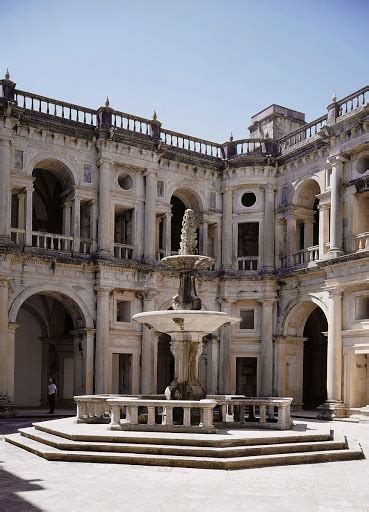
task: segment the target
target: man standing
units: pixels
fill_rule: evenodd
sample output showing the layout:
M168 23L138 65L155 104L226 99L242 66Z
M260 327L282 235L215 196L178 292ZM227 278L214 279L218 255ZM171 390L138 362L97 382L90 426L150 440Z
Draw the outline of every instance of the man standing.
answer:
M49 380L48 388L48 392L49 414L53 414L54 412L55 405L55 401L57 390L57 388L52 379L51 377Z

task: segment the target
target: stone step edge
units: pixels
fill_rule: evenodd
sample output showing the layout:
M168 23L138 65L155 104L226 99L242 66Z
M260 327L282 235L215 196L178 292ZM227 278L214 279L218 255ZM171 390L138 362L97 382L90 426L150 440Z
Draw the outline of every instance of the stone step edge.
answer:
M325 441L312 443L308 442L300 443L280 443L273 445L260 445L229 447L200 447L173 445L162 445L159 443L152 444L116 443L110 443L106 441L100 443L90 442L82 442L67 440L63 440L59 437L30 427L19 429L19 433L23 436L38 442L43 443L60 450L87 451L96 451L100 453L125 453L148 454L180 456L185 455L196 457L203 457L230 458L240 456L244 457L258 455L254 452L259 451L263 455L275 454L300 453L311 451L324 451L344 449L346 446L346 442L344 438L332 441Z
M283 443L287 441L291 443L298 442L318 442L334 440L334 432L332 429L329 434L312 434L289 436L282 436L259 438L255 438L231 439L227 440L223 439L216 440L212 439L207 440L195 438L194 439L165 437L165 433L160 433L160 443L168 445L197 446L210 447L214 446L221 447L244 446L265 445ZM106 441L107 437L96 434L78 434L70 433L45 426L41 423L33 423L33 427L38 430L66 439L74 441L83 441L102 442ZM120 443L123 441L127 443L144 444L155 444L159 438L155 437L150 437L150 432L145 436L125 436L114 435L114 431L109 431L109 442Z
M342 450L324 452L311 452L276 455L266 455L244 458L230 459L199 459L191 457L178 458L169 456L147 455L140 455L104 454L93 452L89 453L83 452L70 452L58 450L23 437L19 434L12 434L5 437L6 441L20 448L24 449L49 461L81 462L96 463L115 463L152 466L179 467L206 469L241 469L270 466L283 465L357 460L364 458L360 445Z

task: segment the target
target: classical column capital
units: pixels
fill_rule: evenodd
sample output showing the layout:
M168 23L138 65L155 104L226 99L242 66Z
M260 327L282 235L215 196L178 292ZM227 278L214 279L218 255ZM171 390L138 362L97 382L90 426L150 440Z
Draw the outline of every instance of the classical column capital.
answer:
M334 287L330 288L325 289L328 291L329 297L330 298L341 298L343 293L343 290L339 287Z
M275 192L276 188L274 184L270 183L266 183L266 184L261 185L261 189L265 191L266 192Z
M329 156L326 161L328 165L333 166L338 163L340 162L343 163L348 161L349 159L349 157L343 153L337 153L339 154Z
M236 187L234 186L227 186L225 187L221 190L221 193L224 195L228 194L226 195L232 195L232 194Z
M145 289L147 290L139 290L135 291L135 294L136 298L140 298L144 300L152 300L157 296L158 292L155 290Z
M94 290L95 290L96 294L99 296L109 295L111 291L112 291L110 287L97 285Z
M270 307L274 305L276 301L276 298L262 298L257 300L262 306L268 306Z
M21 324L13 323L9 323L8 325L8 329L9 333L15 333L17 329L20 325Z
M4 276L0 276L0 287L4 287L8 288L9 286L9 278Z

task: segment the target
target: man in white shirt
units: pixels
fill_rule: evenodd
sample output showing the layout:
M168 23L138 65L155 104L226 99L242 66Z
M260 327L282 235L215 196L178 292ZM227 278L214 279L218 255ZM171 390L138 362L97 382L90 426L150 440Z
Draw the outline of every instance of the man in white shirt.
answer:
M57 392L57 388L55 384L54 383L52 378L50 378L49 381L48 388L48 392L49 414L53 414L54 412L55 404L55 400Z

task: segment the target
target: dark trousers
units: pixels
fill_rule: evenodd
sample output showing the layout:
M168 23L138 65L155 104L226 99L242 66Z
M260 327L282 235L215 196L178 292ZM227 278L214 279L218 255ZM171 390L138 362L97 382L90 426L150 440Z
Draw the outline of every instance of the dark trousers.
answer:
M54 413L55 403L55 393L48 395L49 411L50 413Z

